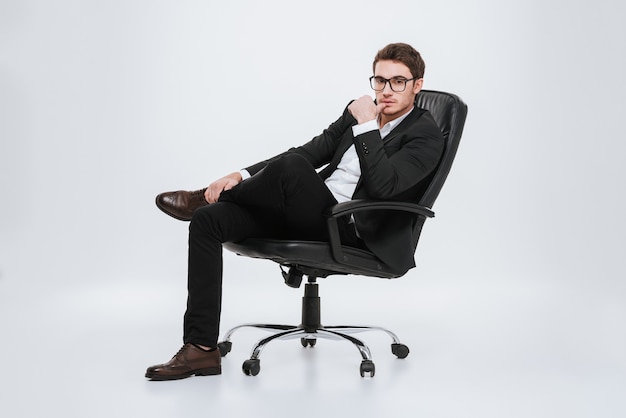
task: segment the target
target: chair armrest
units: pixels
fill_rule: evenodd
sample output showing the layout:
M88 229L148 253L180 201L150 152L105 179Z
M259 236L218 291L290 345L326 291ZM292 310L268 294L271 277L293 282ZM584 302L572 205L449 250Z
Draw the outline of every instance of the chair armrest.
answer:
M337 204L327 209L326 216L335 218L357 212L372 210L398 210L422 215L430 218L434 217L434 212L430 209L424 206L406 202L392 201L380 201L360 199L361 200L352 200Z
M374 273L382 268L379 262L373 262L366 266L362 265L362 261L357 265L353 264L351 259L342 250L341 242L337 220L339 217L349 215L358 212L374 210L397 210L421 215L430 218L434 217L434 213L431 209L424 206L405 202L393 201L379 201L360 199L362 200L353 200L337 204L329 208L325 212L327 221L331 251L336 262L350 266L355 266L361 268L368 268Z

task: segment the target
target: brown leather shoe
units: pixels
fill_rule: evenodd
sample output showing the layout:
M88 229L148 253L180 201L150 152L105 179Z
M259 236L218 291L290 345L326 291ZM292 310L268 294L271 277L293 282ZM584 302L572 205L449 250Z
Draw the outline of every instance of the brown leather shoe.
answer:
M199 208L208 204L204 197L205 189L194 191L183 191L167 192L159 194L156 198L156 206L165 213L179 220L186 221L191 220L194 211Z
M187 342L169 362L162 364L149 367L146 372L145 377L155 380L173 380L185 378L194 375L217 375L221 374L221 356L219 348L211 351L205 351Z

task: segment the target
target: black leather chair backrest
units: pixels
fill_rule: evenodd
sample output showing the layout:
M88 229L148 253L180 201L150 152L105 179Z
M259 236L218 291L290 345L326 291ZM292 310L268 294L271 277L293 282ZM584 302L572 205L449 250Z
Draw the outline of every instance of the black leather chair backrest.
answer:
M429 110L443 133L446 144L445 149L438 167L428 188L418 203L431 209L439 194L449 173L458 148L464 125L467 114L467 105L457 96L453 94L443 92L428 90L423 90L416 96L416 106L422 108Z

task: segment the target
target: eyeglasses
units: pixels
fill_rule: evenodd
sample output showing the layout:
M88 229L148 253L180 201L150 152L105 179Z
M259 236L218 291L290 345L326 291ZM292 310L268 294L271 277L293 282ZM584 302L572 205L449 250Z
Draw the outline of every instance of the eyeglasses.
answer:
M406 88L407 81L411 81L420 78L418 77L414 77L409 79L402 77L395 77L388 79L378 76L373 76L369 78L371 87L374 90L378 92L384 90L386 84L388 83L392 91L397 92L403 92Z

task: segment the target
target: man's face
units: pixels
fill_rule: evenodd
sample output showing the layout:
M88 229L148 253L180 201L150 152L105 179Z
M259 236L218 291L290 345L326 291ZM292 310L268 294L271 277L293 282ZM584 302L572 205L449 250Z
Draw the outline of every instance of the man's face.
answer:
M406 87L404 91L400 92L392 91L390 83L386 83L382 91L376 91L376 97L377 103L385 105L381 113L381 126L389 121L401 116L413 107L416 94L420 91L423 83L423 79L418 79L406 82ZM374 76L386 79L402 78L407 80L414 78L406 64L389 60L381 60L376 63L375 67Z

